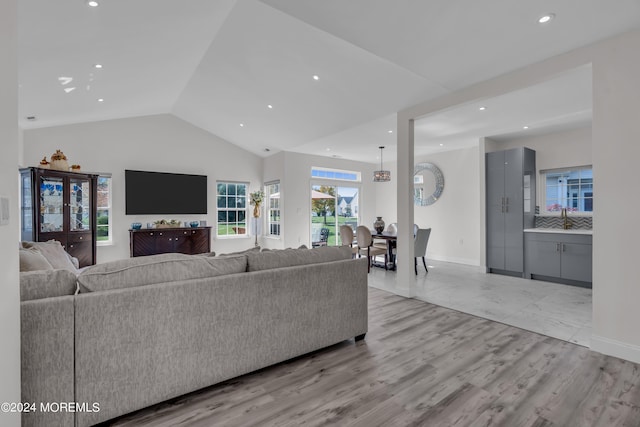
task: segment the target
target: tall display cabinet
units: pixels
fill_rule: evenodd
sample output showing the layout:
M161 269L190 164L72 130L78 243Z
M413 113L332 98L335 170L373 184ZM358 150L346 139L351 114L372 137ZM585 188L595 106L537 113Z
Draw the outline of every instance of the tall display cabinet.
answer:
M31 167L21 169L21 240L26 241L36 241L43 242L51 240L58 240L68 253L79 260L80 267L96 264L96 231L97 175L84 173L66 172Z
M535 151L527 148L518 148L502 151L486 153L486 248L487 270L491 272L524 277L524 228L534 228L536 197L536 174Z

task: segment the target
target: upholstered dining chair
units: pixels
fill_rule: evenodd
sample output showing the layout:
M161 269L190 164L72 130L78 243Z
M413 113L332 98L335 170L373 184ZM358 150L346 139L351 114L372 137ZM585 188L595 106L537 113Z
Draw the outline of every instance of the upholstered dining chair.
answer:
M353 233L353 229L348 225L341 225L339 230L340 232L341 241L343 246L350 246L352 249L352 257L353 259L359 250L357 246L353 246L354 237Z
M370 273L372 261L374 257L378 255L384 255L385 261L385 271L387 268L387 252L386 248L373 247L373 243L372 234L368 228L364 226L358 226L356 230L356 235L358 247L358 253L360 257L367 256L368 260L368 270Z
M421 256L424 267L428 274L428 270L425 258L426 254L426 250L431 232L431 227L426 229L418 229L414 241L414 266L416 276L417 274L417 258Z
M423 229L418 228L415 235L414 240L414 268L416 276L417 274L417 261L418 257L421 257L426 271L428 274L428 269L426 263L425 256L426 258L426 250L431 232L431 228ZM392 252L395 256L397 252L396 248L393 248Z

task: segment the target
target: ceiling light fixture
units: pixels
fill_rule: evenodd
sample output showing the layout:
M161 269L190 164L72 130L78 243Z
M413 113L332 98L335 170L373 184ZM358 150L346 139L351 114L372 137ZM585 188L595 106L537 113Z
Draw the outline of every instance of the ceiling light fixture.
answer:
M63 85L66 85L73 81L73 77L67 77L61 76L63 77L58 77L59 82Z
M529 126L523 126L524 131L525 130L529 129Z
M486 109L486 107L482 106L480 107L479 108L480 111L485 111Z
M549 13L542 16L538 19L538 23L540 24L544 24L548 23L555 18L555 14L551 13Z
M273 109L273 107L270 103L267 107L270 109Z
M101 64L96 64L95 63L94 68L98 69L102 69L103 67L103 65Z
M98 98L97 101L100 102L104 102L104 99L102 98Z
M95 7L99 6L99 3L97 1L93 0L88 0L87 3L87 5L91 7Z
M445 145L442 143L439 144L441 148L442 147Z
M393 133L393 130L388 130L388 133L391 134Z
M76 87L67 87L69 88L64 88L65 93L69 93L76 89Z
M318 79L319 81L319 76L317 75L313 75L313 79L317 81Z
M377 170L373 172L373 181L376 182L389 182L391 179L391 175L389 170L384 170L383 167L382 155L382 151L385 147L384 146L380 146L379 148L381 153L380 154L380 170Z

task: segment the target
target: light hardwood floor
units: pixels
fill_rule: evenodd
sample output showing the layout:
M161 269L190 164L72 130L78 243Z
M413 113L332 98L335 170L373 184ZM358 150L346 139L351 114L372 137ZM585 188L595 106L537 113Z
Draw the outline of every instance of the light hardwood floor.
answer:
M350 340L305 356L232 380L132 414L113 423L118 426L384 426L483 426L534 427L640 426L640 365L592 352L583 347L417 300L404 298L372 288L369 295L369 331L365 340L357 343Z

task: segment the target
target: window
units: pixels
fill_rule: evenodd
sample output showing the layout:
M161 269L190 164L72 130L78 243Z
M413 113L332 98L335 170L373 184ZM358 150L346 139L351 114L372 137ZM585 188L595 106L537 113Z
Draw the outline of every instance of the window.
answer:
M112 244L112 216L110 215L112 202L111 180L111 176L102 175L97 178L97 211L96 224L97 244L103 245Z
M348 181L361 182L361 173L356 171L350 171L334 169L316 167L312 167L311 176L313 178L317 178Z
M247 212L247 183L223 182L217 182L217 236L234 236L239 235L246 236L248 231L246 222Z
M280 236L281 230L281 226L280 219L281 215L280 204L281 199L280 192L280 183L278 181L265 184L265 196L268 201L267 224L267 235L275 237Z
M591 166L541 171L541 178L544 185L544 199L545 212L558 212L565 208L570 212L577 212L584 213L593 211L593 175Z

